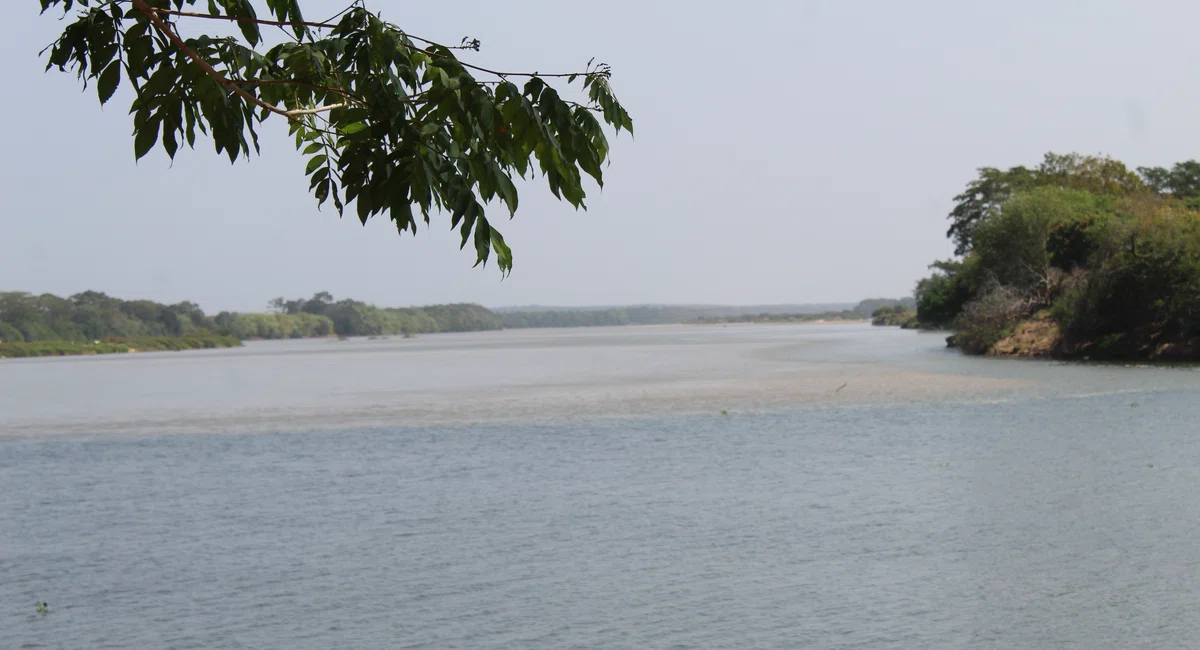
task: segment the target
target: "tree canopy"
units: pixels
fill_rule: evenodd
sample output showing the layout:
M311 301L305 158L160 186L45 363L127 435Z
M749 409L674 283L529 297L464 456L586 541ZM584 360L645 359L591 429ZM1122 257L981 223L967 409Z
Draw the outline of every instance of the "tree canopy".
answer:
M954 197L955 206L948 217L952 223L946 235L955 242L955 254L962 255L972 250L976 225L995 214L1018 193L1041 187L1083 190L1094 194L1122 196L1146 191L1147 185L1138 174L1128 169L1122 162L1103 156L1047 153L1041 164L1034 168L1018 166L1005 170L988 167L978 169L978 177L969 183L963 192Z
M1158 167L1139 167L1138 171L1150 188L1157 193L1170 195L1176 198L1185 199L1195 199L1200 198L1200 162L1192 160L1177 163L1169 169Z
M135 158L140 159L158 144L173 159L182 143L194 148L199 131L233 162L260 149L256 126L270 118L287 123L297 149L306 157L310 189L319 206L330 200L340 216L350 205L361 222L385 213L400 231L416 232L419 220L429 226L433 212L448 213L451 227L460 229L463 247L472 242L480 265L494 255L503 274L512 270L512 253L484 209L497 199L512 217L519 206L515 180L541 172L554 196L586 210L583 173L603 187L602 168L610 156L603 121L613 129L633 131L632 119L611 91L609 66L591 61L579 72L547 74L495 70L459 59L455 51L479 51L480 42L466 38L453 47L411 34L369 10L358 0L331 18L313 22L302 14L298 0L206 0L39 0L43 13L54 7L75 16L48 50L47 70L73 71L84 84L94 83L100 104L107 103L123 83L131 86ZM185 38L180 26L185 23L200 35Z

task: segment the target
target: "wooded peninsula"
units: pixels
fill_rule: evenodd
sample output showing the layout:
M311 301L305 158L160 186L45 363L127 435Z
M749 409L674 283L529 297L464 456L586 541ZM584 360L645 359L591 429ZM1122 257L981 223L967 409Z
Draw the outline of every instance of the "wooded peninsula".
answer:
M983 168L955 200L948 237L956 244L956 258L932 263L933 274L917 283L915 315L880 315L919 327L956 330L947 343L971 354L1089 359L1196 360L1200 355L1200 161L1185 161L1168 168L1142 167L1132 171L1119 161L1107 157L1049 153L1037 167Z

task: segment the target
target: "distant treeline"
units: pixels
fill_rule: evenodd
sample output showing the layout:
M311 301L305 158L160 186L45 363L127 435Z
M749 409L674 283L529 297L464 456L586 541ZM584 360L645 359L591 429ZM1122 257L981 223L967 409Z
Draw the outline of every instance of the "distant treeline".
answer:
M294 338L331 335L351 336L410 335L424 333L497 330L503 327L500 316L482 306L474 304L458 304L436 305L417 308L383 308L347 298L336 302L328 292L321 292L308 299L286 300L278 297L268 303L273 313L259 314L242 314L223 312L216 317L217 325L242 338Z
M699 324L750 323L799 323L835 320L863 320L864 315L854 310L844 310L835 312L806 313L798 314L746 314L735 316L707 316L699 318L691 322Z
M769 312L732 315L713 315L700 317L691 322L706 324L717 323L772 323L805 322L840 320L866 320L883 314L906 313L915 309L915 298L911 296L897 299L885 298L875 298L863 300L850 309L830 311L792 313L775 313Z
M324 291L306 299L272 299L265 313L243 313L223 311L211 317L191 301L169 305L147 300L121 300L92 290L63 298L49 294L35 295L23 292L0 292L0 343L46 342L87 342L117 340L116 346L133 339L217 335L241 339L280 339L337 336L377 336L493 330L505 328L547 328L674 324L701 322L800 322L825 319L866 319L878 306L899 304L898 300L874 299L861 302L853 309L807 311L805 304L752 307L699 306L637 306L620 308L495 312L476 304L452 304L410 308L383 308L351 299L336 300Z
M916 306L916 299L913 295L897 299L881 298L877 298L862 300L853 310L864 317L874 317L879 309L884 309L889 312L896 311L915 310Z
M692 321L704 315L698 308L663 306L638 306L633 307L592 310L585 309L573 310L533 311L507 312L501 315L504 328L549 328L676 324Z
M899 302L891 299L871 299L860 303L852 309L835 309L843 305L810 305L782 305L751 307L721 306L670 306L652 305L610 308L546 309L531 308L522 310L502 311L500 315L505 328L541 328L586 327L731 322L794 322L838 318L862 319L870 317L873 306Z
M117 345L123 345L125 340L142 339L144 349L150 345L145 340L163 337L203 336L213 334L243 339L267 339L342 336L400 335L433 332L451 332L501 329L502 324L498 315L478 305L464 304L395 309L381 308L354 300L335 301L329 293L320 293L307 300L274 300L269 303L272 313L246 313L222 312L210 318L195 303L185 302L169 305L146 300L122 300L92 290L64 298L48 294L37 295L21 292L0 292L0 343L45 342L90 342L119 339Z
M114 338L130 339L152 337L175 337L215 331L218 327L197 305L187 302L167 305L145 300L120 300L95 291L88 291L64 298L49 294L33 295L22 292L0 292L0 341L11 343L43 341L93 341Z

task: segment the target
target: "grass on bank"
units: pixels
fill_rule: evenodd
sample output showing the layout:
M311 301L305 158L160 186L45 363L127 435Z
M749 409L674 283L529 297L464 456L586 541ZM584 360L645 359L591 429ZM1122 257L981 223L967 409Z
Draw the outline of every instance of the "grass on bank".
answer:
M240 347L242 343L237 337L205 333L207 334L192 334L176 337L147 337L127 338L113 337L100 341L89 342L71 341L44 341L0 343L0 358L109 354L154 351L174 351L203 349Z

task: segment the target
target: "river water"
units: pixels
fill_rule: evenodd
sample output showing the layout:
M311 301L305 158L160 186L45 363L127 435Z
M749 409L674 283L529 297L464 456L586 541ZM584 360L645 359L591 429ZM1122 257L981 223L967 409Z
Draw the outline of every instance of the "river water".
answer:
M385 340L262 342L236 350L0 361L0 648L1070 648L1189 648L1200 643L1200 374L1188 368L1146 368L967 358L946 350L940 336L856 324L512 331Z

